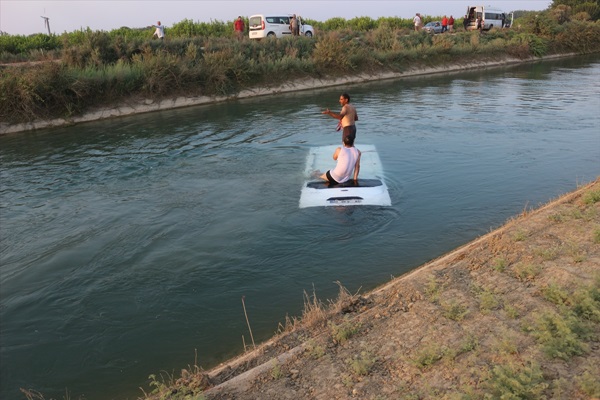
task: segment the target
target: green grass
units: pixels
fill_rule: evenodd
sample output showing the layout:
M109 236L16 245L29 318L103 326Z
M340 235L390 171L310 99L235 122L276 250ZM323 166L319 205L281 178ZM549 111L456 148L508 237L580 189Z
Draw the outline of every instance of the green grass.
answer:
M550 283L550 284L542 288L541 291L542 294L545 299L557 305L564 305L567 301L569 297L569 293L558 285L554 283Z
M149 381L149 386L154 389L149 393L144 393L146 398L150 398L162 400L204 400L204 396L202 392L208 385L208 381L205 373L195 366L189 370L184 369L179 379L175 380L173 374L162 372L158 375L152 374L148 377Z
M517 338L515 334L508 331L496 337L493 344L493 348L495 352L501 355L513 355L518 353L519 351L517 343Z
M527 231L520 229L513 233L513 237L512 235L514 241L517 242L525 241L529 235L529 234Z
M574 240L569 240L564 246L566 252L572 259L574 263L580 263L586 260L586 252L582 248L581 244Z
M545 261L549 261L557 259L560 254L560 247L556 246L552 246L554 247L535 249L534 254L540 257Z
M467 334L460 346L460 353L464 353L476 350L479 346L479 340L474 334L470 333L468 334Z
M589 321L595 323L600 323L600 276L594 279L593 285L576 290L572 297L572 310L579 318L585 321Z
M311 358L316 359L322 358L326 354L326 350L325 347L317 343L312 339L308 341L307 347L307 351Z
M596 228L592 234L593 235L593 239L592 239L595 244L599 244L600 242L600 228Z
M442 313L445 317L454 321L460 321L464 319L469 313L469 311L467 307L459 303L452 299L450 302L442 304L442 309L443 309Z
M503 272L506 270L508 263L505 258L501 258L501 257L495 259L492 265L492 269L493 269L498 272Z
M500 303L496 295L492 292L488 290L485 290L478 294L479 303L479 307L480 311L484 314L489 314L493 310L497 309L499 307Z
M577 386L580 390L582 392L590 398L595 399L600 398L600 379L597 378L600 376L600 369L598 365L591 365L579 376L575 380Z
M484 383L491 396L490 398L499 399L528 399L535 400L544 398L544 391L547 389L548 385L545 381L541 367L535 362L531 361L523 364L515 363L500 364L492 368L490 378Z
M553 313L545 312L535 317L530 324L525 327L525 330L534 337L541 346L545 354L550 358L558 358L567 360L574 356L583 354L587 352L587 345L584 341L589 336L589 327L576 318L574 314L569 312L564 315Z
M548 218L552 221L558 223L560 223L564 221L565 219L565 215L561 213L557 213L550 215Z
M542 270L542 267L536 264L524 263L520 263L515 266L513 270L515 277L522 281L526 281L533 280L539 275Z
M439 298L442 291L444 287L438 283L435 277L430 277L426 285L425 290L425 294L429 301L435 304L439 303Z
M354 357L348 361L349 367L353 374L357 376L363 376L368 375L375 363L376 363L377 359L371 352L366 351L362 351L361 354Z
M270 373L272 378L275 380L281 379L284 375L284 371L283 373L280 363L275 359L273 359Z
M588 205L594 204L600 201L600 190L595 190L597 191L589 191L584 194L583 198L583 202Z
M420 348L416 353L412 361L414 365L421 369L425 369L442 359L445 349L437 344L433 344Z
M518 308L510 304L504 304L504 310L509 318L514 319L516 319L520 317L520 313Z
M337 344L342 344L348 340L354 335L359 332L361 325L357 322L353 321L349 319L347 319L338 325L332 322L328 324L333 341Z

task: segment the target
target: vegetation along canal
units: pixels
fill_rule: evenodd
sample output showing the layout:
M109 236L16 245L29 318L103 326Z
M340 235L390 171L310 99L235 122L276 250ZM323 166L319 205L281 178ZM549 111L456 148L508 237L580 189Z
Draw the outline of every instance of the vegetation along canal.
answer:
M151 373L178 371L195 363L206 369L242 351L242 334L247 344L251 343L241 302L242 295L256 342L268 339L285 317L301 313L304 290L323 299L335 297L340 282L351 291L368 290L497 227L527 207L534 207L600 176L600 58L593 56L530 64L501 69L338 87L151 114L0 137L1 208L1 358L3 363L1 399L20 398L19 387L35 389L50 397L85 395L86 399L135 398ZM319 113L326 108L335 109L341 91L348 91L360 114L356 145L373 144L378 151L392 202L392 207L298 208L306 158L310 147L337 144L341 137L333 120Z

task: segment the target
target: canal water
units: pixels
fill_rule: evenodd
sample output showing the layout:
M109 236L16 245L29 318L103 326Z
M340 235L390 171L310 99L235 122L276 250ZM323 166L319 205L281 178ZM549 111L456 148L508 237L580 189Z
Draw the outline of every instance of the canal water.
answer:
M338 280L352 292L369 290L499 226L525 209L535 207L600 176L600 58L596 56L535 63L498 69L379 82L301 92L156 113L0 137L1 321L1 399L23 398L18 388L36 389L49 398L132 399L142 394L140 386L149 390L147 376L164 371L178 376L180 369L196 363L207 369L242 351L243 342L251 343L241 302L243 296L256 342L270 338L286 315L300 315L304 290L325 299L336 297ZM339 92L348 90L359 113L357 144L373 144L378 152L393 205L389 207L298 208L306 160L310 147L340 143L334 120L319 113L327 107L338 111Z

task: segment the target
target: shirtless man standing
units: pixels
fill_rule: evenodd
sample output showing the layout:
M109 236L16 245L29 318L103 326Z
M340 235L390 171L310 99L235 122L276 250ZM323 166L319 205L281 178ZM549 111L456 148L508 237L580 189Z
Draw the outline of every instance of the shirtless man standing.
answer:
M339 102L342 108L339 114L335 113L327 109L321 113L327 115L328 115L340 121L343 131L342 139L349 136L351 137L354 142L356 135L356 127L355 123L358 119L358 115L355 107L350 104L350 97L346 92L340 95Z

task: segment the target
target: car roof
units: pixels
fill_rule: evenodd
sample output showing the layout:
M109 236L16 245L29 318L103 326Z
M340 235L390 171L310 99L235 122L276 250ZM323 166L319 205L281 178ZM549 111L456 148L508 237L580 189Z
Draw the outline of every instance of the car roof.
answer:
M270 13L268 14L257 14L249 16L251 17L266 17L264 18L271 17L289 17L293 16L293 14L281 13L282 14Z

